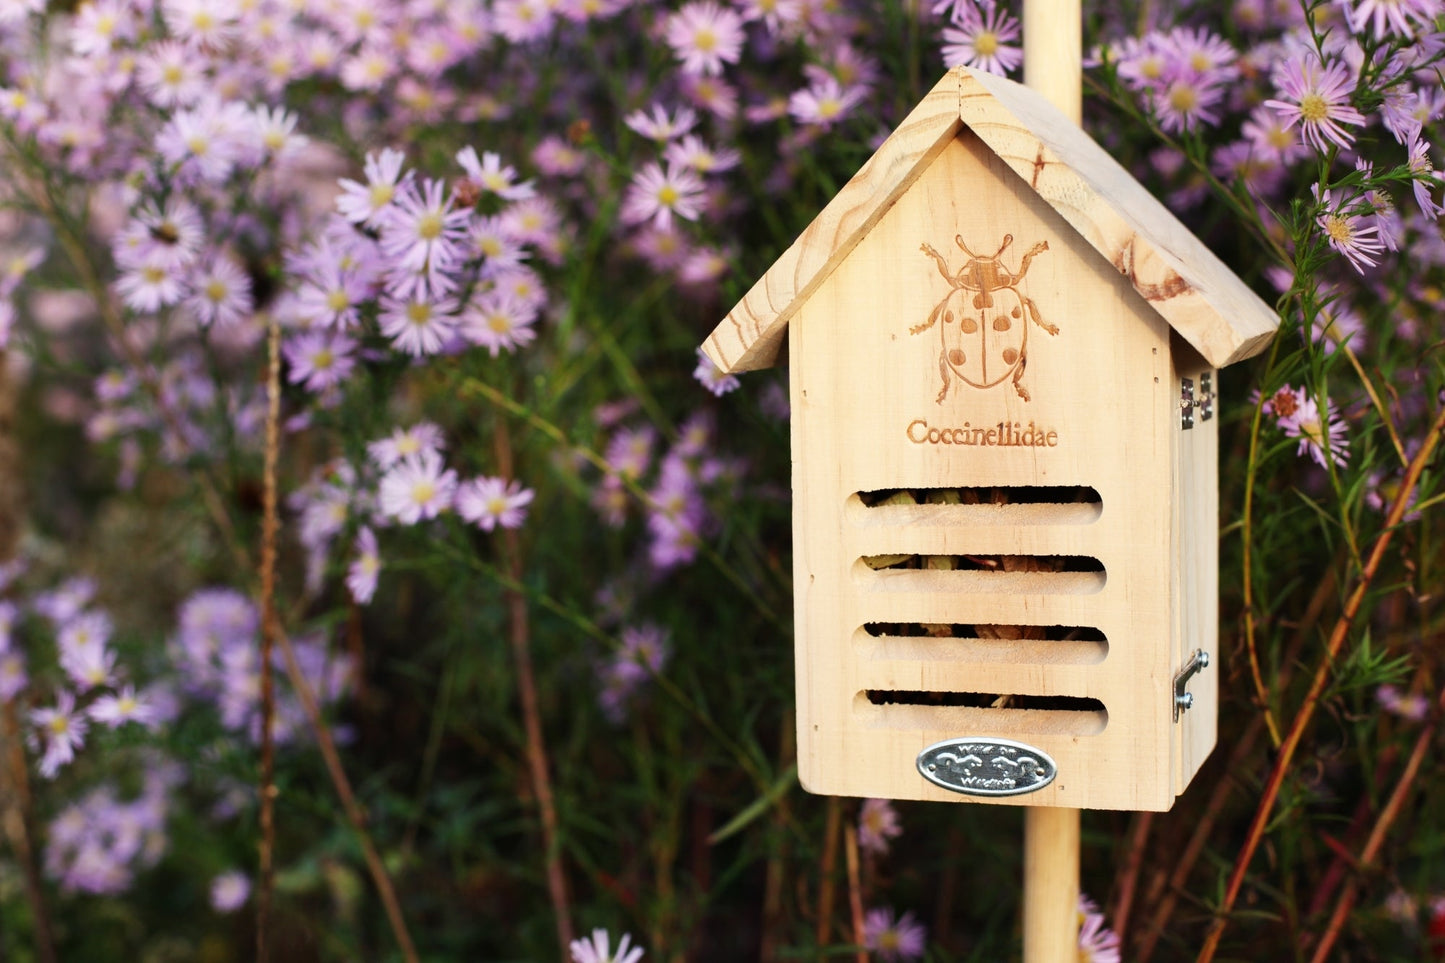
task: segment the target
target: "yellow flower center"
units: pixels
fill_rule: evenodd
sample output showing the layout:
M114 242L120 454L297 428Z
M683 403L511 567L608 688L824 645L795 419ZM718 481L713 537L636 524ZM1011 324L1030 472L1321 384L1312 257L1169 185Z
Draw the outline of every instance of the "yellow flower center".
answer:
M1353 231L1347 218L1337 214L1330 214L1325 221L1325 229L1330 239L1341 244L1349 244L1353 239Z
M371 185L369 193L369 200L372 207L379 207L383 206L391 201L394 195L394 186L390 184L381 183Z
M329 348L323 348L314 355L312 359L312 364L313 368L323 371L328 370L333 366L335 358L334 352Z
M1306 94L1301 100L1300 109L1302 118L1307 122L1317 123L1327 118L1329 110L1328 104L1323 97L1315 93Z
M218 304L224 300L228 292L228 288L223 282L218 279L210 279L204 287L204 296L210 301Z
M432 317L432 306L425 302L412 302L406 309L407 320L418 327L424 327L429 323Z
M1198 97L1196 91L1188 85L1181 84L1176 86L1170 91L1169 100L1171 107L1182 113L1187 113L1198 106Z
M995 32L986 30L978 33L974 40L975 51L981 56L988 57L996 53L1000 45L998 36Z
M430 481L420 481L413 486L412 493L413 500L416 504L421 505L428 503L435 497L436 491L435 485Z
M674 206L680 198L680 194L676 187L670 184L665 184L657 191L657 200L664 206L670 208Z
M54 735L59 736L65 735L70 730L70 719L61 713L49 721L48 727Z
M716 48L718 43L718 39L716 33L710 28L701 28L694 34L694 45L698 51L710 52Z
M350 303L349 299L345 290L339 288L330 292L327 297L326 304L329 310L333 312L340 312L349 307Z
M441 235L444 222L440 214L434 213L427 213L420 218L417 223L417 233L423 239L429 241L434 240Z
M512 326L507 316L499 313L489 314L487 321L487 326L494 332L501 334L507 333L511 330Z

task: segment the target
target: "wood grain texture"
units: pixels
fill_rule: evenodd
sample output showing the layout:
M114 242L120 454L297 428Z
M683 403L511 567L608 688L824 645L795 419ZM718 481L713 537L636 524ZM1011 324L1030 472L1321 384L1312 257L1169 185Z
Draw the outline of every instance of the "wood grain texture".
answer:
M736 372L772 365L787 327L801 305L851 253L859 242L911 186L961 127L971 131L1113 267L1162 318L1216 368L1230 364L1262 351L1278 327L1278 316L1141 185L1088 136L1037 93L1005 79L960 67L949 72L709 336L703 349L722 370Z
M1194 429L1175 433L1171 562L1173 570L1171 597L1174 610L1174 671L1181 669L1199 648L1210 656L1210 666L1190 679L1187 688L1194 698L1193 707L1183 712L1175 727L1178 740L1176 752L1176 792L1183 793L1213 749L1217 740L1219 676L1223 664L1218 647L1218 446L1219 404L1216 398L1214 417L1206 421L1196 416ZM1189 377L1198 393L1202 374L1210 370L1206 362L1189 348L1176 342L1173 362L1175 379ZM1214 390L1218 390L1218 372L1211 373Z
M1037 809L1025 813L1023 920L1023 963L1076 963L1083 956L1077 944L1079 925L1078 907L1081 829L1081 815L1077 810Z
M704 350L723 371L736 372L769 367L774 362L788 324L797 308L846 257L955 135L958 128L957 81L946 77L922 100L872 156L716 328L704 345Z
M961 736L1016 739L1047 752L1059 766L1059 778L1036 793L996 800L1008 805L1167 810L1175 797L1179 747L1169 699L1178 646L1171 603L1171 488L1178 414L1168 327L1114 268L974 135L963 130L859 242L844 270L833 271L798 308L790 328L793 419L795 606L800 778L811 791L842 795L990 802L940 789L917 774L914 760L926 745ZM1100 504L863 507L856 493L894 489L1015 488L1032 486L1092 487ZM1099 700L1105 712L1045 708L909 703L907 694L921 692ZM996 626L1091 626L1108 642L1039 657L1042 639L1008 639ZM871 568L863 559L893 554L984 559L994 569ZM976 387L967 357L950 368L949 352L999 351L1027 330L1021 365L978 371ZM996 270L990 308L956 285L970 260ZM974 639L874 636L867 628L883 625L959 630ZM1000 422L1053 437L1053 445L1001 445ZM1048 559L1095 559L1103 571L1049 571ZM1006 570L1008 558L1045 558L1043 570ZM993 429L993 444L957 444L975 429ZM869 698L869 692L905 693L903 702ZM979 323L959 341L969 311Z

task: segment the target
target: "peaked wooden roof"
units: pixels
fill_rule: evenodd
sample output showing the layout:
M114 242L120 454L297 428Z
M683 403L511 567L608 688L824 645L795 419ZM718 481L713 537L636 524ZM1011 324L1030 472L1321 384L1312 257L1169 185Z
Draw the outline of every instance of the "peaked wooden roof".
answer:
M799 308L963 127L967 127L1124 276L1167 322L1212 365L1219 368L1262 352L1279 324L1277 315L1099 145L1036 92L994 75L959 66L944 77L714 330L702 347L726 373L766 368L775 361L788 322Z

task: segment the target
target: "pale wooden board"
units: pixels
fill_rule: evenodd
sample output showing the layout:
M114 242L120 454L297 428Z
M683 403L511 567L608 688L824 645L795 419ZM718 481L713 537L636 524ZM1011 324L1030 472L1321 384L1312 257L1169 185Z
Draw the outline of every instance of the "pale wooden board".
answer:
M1177 332L1217 368L1257 354L1267 345L1279 325L1278 315L1213 254L1176 217L1094 141L1037 93L994 75L960 68L960 119L997 153L1128 279Z
M1175 434L1175 491L1179 492L1174 504L1173 597L1175 609L1175 671L1183 667L1198 648L1210 656L1210 666L1190 679L1186 688L1194 697L1193 707L1182 713L1177 728L1176 792L1183 793L1213 749L1217 740L1219 678L1223 665L1218 643L1218 432L1221 404L1217 396L1214 403L1214 417L1205 422L1196 415L1195 428ZM1202 372L1210 369L1191 349L1175 345L1175 376L1192 378L1198 394ZM1216 396L1218 392L1218 373L1214 371L1212 380Z
M1175 796L1175 732L1169 702L1175 647L1171 642L1170 488L1176 415L1167 326L1110 265L975 138L966 132L951 142L855 248L843 270L833 271L799 307L792 326L794 529L800 775L806 788L831 794L982 802L936 787L916 774L915 756L931 743L960 736L1015 738L1050 753L1061 771L1052 785L1004 804L1166 810ZM975 251L992 255L1007 232L1016 238L999 260L1011 272L1034 243L1048 240L1018 287L1060 331L1054 337L1031 325L1023 381L1033 400L1022 401L1008 380L989 389L956 384L939 404L941 327L911 335L952 289L919 244L931 243L957 272L966 258L952 241L958 232ZM878 657L878 640L858 633L869 622L1097 626L1108 639L1108 658L1083 663L1027 662L1028 644L995 643L1025 657L958 660ZM1054 519L1022 505L1009 523L927 525L931 505L898 514L898 525L876 522L851 496L892 487L1091 485L1104 501L1095 521L1081 520L1074 505ZM1093 594L1043 594L1034 590L979 593L978 572L871 572L857 560L887 550L891 536L898 551L945 554L1077 555L1098 558L1106 567L1105 585ZM1092 697L1106 704L1109 719L1102 732L1088 712L1054 716L1026 710L871 705L861 694L870 687ZM913 444L904 432L920 416L938 426L1032 421L1059 431L1057 447L1036 449Z
M1022 179L1061 214L1179 333L1215 366L1227 365L1262 351L1278 326L1277 315L1099 146L1038 94L1005 79L959 67L949 72L719 325L704 344L705 352L725 371L742 371L771 366L798 306L850 253L962 124L973 129Z
M846 258L861 239L950 140L958 128L957 83L945 80L928 93L872 156L716 328L703 347L709 356L724 371L737 372L772 366L787 326L797 307Z

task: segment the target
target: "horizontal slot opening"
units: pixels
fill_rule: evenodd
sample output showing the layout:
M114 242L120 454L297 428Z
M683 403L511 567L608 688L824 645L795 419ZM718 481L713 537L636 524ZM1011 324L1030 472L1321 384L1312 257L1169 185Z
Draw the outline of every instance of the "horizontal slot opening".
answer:
M1095 488L1085 486L976 486L972 487L937 488L886 489L856 493L859 501L866 508L883 508L906 504L966 505L1047 504L1101 504L1101 497Z
M1066 626L933 624L913 623L885 623L875 622L866 624L863 629L871 637L886 637L973 638L983 640L1035 640L1057 642L1085 641L1107 643L1106 636L1098 629L1091 627Z
M863 658L886 661L958 661L984 663L1097 665L1107 659L1109 644L1103 633L1093 627L920 623L867 623L856 640Z
M878 570L979 571L993 573L1031 573L1104 572L1104 566L1098 559L1087 556L1034 556L1014 555L996 556L974 555L919 555L888 554L861 556L861 560L869 569Z
M870 703L877 705L898 705L964 707L984 709L1007 709L1073 712L1091 712L1104 711L1103 703L1094 698L1059 696L1033 696L1013 694L886 690L866 690L864 694Z
M1018 487L989 487L879 490L855 493L847 499L845 514L854 524L867 526L876 525L1086 525L1097 521L1102 513L1102 501L1098 492L1090 487L1052 486L1022 486Z
M1073 697L1011 695L1006 698L996 694L866 690L857 694L853 707L859 724L867 728L915 731L986 732L998 737L1050 735L1092 736L1104 732L1108 724L1108 711L1098 699Z
M861 581L872 581L882 588L904 591L1073 595L1094 594L1102 590L1107 582L1104 566L1098 559L1086 556L999 556L955 555L929 556L896 554L861 556L855 567L855 578Z

